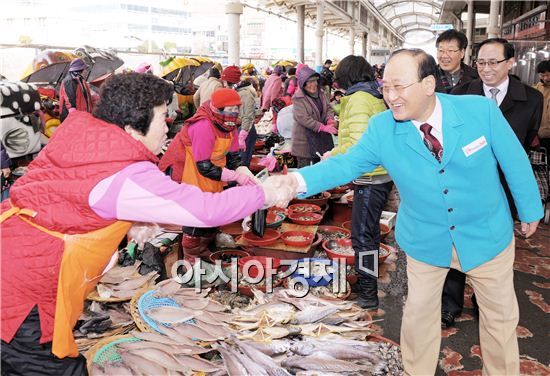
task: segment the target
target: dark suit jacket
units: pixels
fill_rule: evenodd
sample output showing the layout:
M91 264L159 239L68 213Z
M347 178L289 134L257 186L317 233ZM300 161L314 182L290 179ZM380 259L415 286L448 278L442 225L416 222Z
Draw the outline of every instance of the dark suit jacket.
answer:
M462 76L459 81L455 86L456 87L469 82L473 80L480 78L479 77L477 70L469 66L462 62L461 64L461 68L463 72ZM442 82L442 80L444 73L438 65L436 81L436 91L442 93L450 93L445 88Z
M523 83L515 77L509 76L510 81L506 95L499 107L501 111L515 133L518 139L527 151L538 131L542 117L543 105L543 96L539 91ZM477 79L468 83L455 87L450 94L463 95L468 94L485 96L481 79ZM513 201L509 187L499 165L499 172L504 190L505 190L513 217L517 219L517 210Z
M526 150L528 149L538 131L542 117L543 107L543 96L539 91L529 86L524 84L516 78L509 76L510 81L507 93L499 107L508 122L511 126L519 140ZM451 94L462 95L467 94L480 95L484 96L483 84L480 78L458 86L451 91Z

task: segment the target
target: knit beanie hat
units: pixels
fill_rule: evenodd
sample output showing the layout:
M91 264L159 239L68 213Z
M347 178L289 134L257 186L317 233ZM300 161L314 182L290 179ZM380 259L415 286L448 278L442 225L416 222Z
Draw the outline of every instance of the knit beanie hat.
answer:
M74 72L81 71L87 68L88 68L88 66L82 59L78 58L75 59L70 62L69 70L70 72Z
M224 69L221 76L221 79L231 84L235 84L239 82L240 82L241 72L238 66L232 65L234 66L229 66Z
M241 100L239 94L235 90L226 88L222 88L213 92L211 99L211 105L216 108L223 108L229 106L241 105Z

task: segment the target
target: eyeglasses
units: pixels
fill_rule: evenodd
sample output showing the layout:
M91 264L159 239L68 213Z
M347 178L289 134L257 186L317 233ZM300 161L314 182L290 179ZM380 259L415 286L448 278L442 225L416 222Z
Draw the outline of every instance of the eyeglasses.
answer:
M476 66L478 69L482 69L487 65L491 68L495 68L502 62L509 60L511 58L504 58L506 59L498 60L490 60L486 61L482 60L476 60L475 62Z
M422 81L424 79L421 79L417 81L407 85L393 85L395 86L389 85L383 85L378 88L379 92L385 95L389 94L392 90L393 91L399 95L401 95L405 90L413 85L418 83Z
M461 49L451 50L437 49L437 53L442 55L446 54L450 56L451 55L453 55L460 51L461 51Z

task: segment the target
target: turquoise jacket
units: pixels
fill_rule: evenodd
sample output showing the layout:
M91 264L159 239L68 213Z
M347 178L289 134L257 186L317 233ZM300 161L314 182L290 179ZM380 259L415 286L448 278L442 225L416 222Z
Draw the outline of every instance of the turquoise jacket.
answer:
M501 166L514 198L522 222L532 222L541 218L543 213L540 195L527 155L511 128L494 102L482 96L456 96L437 94L441 102L443 117L443 163L438 163L425 146L419 132L411 121L398 122L394 120L391 111L387 110L371 118L367 130L358 143L349 149L347 153L332 157L320 163L299 170L306 183L308 196L344 184L381 165L389 172L398 188L401 200L396 227L396 239L401 248L414 259L436 266L449 267L454 243L463 270L468 271L494 258L512 241L513 223L503 188L500 184L497 163Z

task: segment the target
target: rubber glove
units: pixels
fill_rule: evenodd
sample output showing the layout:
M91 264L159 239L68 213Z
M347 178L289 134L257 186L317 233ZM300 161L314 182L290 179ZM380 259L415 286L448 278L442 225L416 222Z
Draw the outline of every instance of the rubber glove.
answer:
M236 168L235 171L241 174L243 174L248 176L252 178L256 183L256 184L260 184L260 182L256 177L249 169L248 167L244 166L240 166Z
M329 118L327 121L327 125L330 126L336 127L336 123L334 119L333 118Z
M276 157L270 154L260 160L258 164L263 166L267 168L269 172L273 171L277 164L277 160Z
M248 136L249 132L245 131L246 130L241 130L239 133L238 137L239 149L243 151L246 151L246 140Z
M339 132L338 131L335 127L331 125L327 125L321 124L319 128L318 132L323 132L335 135Z
M236 181L238 185L242 186L249 185L256 185L256 183L253 178L243 173L241 173L231 170L224 168L222 169L222 173L221 180L224 181Z

